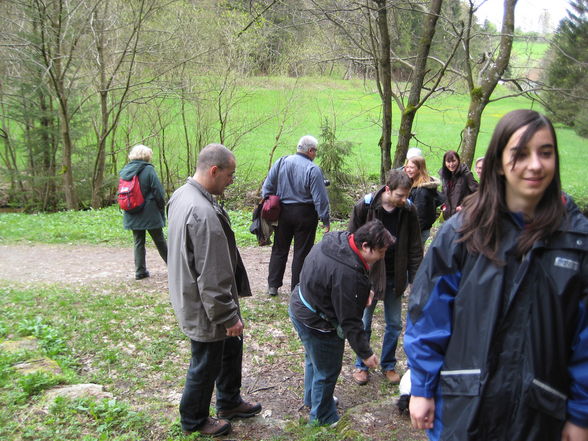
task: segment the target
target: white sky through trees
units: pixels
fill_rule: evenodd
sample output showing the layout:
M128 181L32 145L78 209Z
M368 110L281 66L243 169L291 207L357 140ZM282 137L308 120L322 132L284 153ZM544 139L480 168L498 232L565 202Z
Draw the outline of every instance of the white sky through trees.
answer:
M566 0L519 0L515 10L515 27L527 31L543 32L547 26L547 31L552 32L557 28L559 21L567 15L566 11L569 7L569 2ZM500 28L502 19L504 0L486 0L479 9L477 13L478 21L481 25L486 18ZM480 4L482 0L475 3Z

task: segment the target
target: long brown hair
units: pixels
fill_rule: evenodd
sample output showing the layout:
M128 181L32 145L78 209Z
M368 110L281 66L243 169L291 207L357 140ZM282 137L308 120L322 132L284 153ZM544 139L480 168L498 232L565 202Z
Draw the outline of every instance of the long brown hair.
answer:
M503 116L496 126L484 159L484 171L481 177L478 191L464 200L462 207L463 223L460 231L463 235L460 241L464 242L469 252L482 254L499 264L497 254L500 244L500 219L503 213L508 212L505 193L505 178L502 172L502 154L508 142L514 133L522 127L527 127L520 139L513 158L513 167L520 158L524 148L538 130L548 128L554 140L555 162L555 176L545 191L535 210L535 216L519 236L516 250L520 256L526 253L536 241L548 236L557 230L565 216L566 211L561 199L561 186L557 140L551 120L535 111L523 109L509 112Z
M418 176L413 180L412 185L413 188L430 182L431 180L430 176L427 170L425 159L421 156L414 156L407 160L406 163L411 162L415 165L418 171Z

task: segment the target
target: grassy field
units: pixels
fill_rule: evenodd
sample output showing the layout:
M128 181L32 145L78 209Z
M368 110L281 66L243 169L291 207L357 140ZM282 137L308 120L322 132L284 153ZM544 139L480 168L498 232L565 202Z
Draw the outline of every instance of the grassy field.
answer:
M52 213L29 214L19 213L6 213L0 214L0 243L45 243L78 244L91 244L113 246L127 246L132 247L133 241L131 232L123 229L122 224L122 214L116 205L99 210L71 211ZM242 210L228 210L239 246L251 246L256 245L256 237L248 231L251 224L251 212ZM337 221L332 224L332 229L345 229L347 223L343 221ZM322 228L317 230L317 241L322 237ZM152 245L151 240L147 240L148 246Z
M252 124L268 116L265 122L240 138L234 149L238 161L237 176L241 182L255 189L265 176L269 165L270 152L282 121L286 120L284 132L274 155L274 160L282 155L294 153L297 140L304 134L312 134L319 137L322 123L327 119L335 126L337 139L353 143L352 153L347 162L348 171L353 175L377 181L379 175L380 157L378 142L380 135L380 100L372 82L350 81L327 79L307 78L298 80L289 78L255 78L249 80L232 120ZM464 126L469 102L468 95L454 93L433 98L417 114L413 128L416 138L410 145L420 147L424 152L429 170L434 174L439 170L443 153L449 149L456 149L460 141L460 133ZM557 127L561 157L562 181L565 189L584 205L588 205L588 188L584 184L584 164L588 163L588 151L585 140L566 127ZM490 103L484 112L475 157L482 156L485 152L495 124L508 111L519 108L539 108L526 99L518 97L500 100ZM169 127L166 144L170 150L168 157L182 158L182 139L179 122ZM400 121L400 112L396 107L393 112L393 127L397 127ZM493 97L505 96L510 92L500 85ZM520 54L526 53L525 42L518 42ZM547 48L534 44L533 51L543 51ZM287 107L291 112L284 118ZM157 157L157 144L153 146ZM394 134L393 147L397 140Z

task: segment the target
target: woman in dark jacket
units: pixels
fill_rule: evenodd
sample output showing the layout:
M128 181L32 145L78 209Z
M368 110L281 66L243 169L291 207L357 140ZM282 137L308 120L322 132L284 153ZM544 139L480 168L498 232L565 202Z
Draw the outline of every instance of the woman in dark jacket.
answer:
M445 220L449 219L454 214L460 210L465 197L477 191L478 187L478 183L471 172L466 165L461 163L459 154L452 150L448 150L443 157L443 165L439 172L442 181L444 201L443 210L443 216Z
M123 180L131 180L133 176L138 175L141 189L145 202L143 209L135 214L124 211L123 222L124 229L133 230L134 243L135 279L138 280L146 278L150 275L146 268L145 252L145 243L146 231L148 231L153 240L162 259L167 263L167 244L162 230L165 225L165 215L164 210L165 206L164 189L151 162L153 152L150 148L143 145L135 145L128 155L130 162L118 173Z
M412 182L412 187L409 194L409 198L416 206L421 232L421 238L423 246L430 235L430 230L436 219L436 209L440 202L440 196L436 188L442 183L437 179L429 176L424 158L420 156L414 156L407 160L404 170Z
M557 141L551 121L532 110L516 110L505 115L498 123L485 156L479 191L465 201L462 211L442 226L417 273L409 301L405 349L411 370L411 419L414 427L428 430L430 440L477 441L587 441L588 435L588 222L561 190Z
M289 310L291 320L305 348L304 403L310 408L310 421L319 424L332 424L339 420L333 393L341 369L346 338L352 348L368 367L376 368L379 360L370 347L368 335L363 326L362 317L364 309L370 302L370 282L368 276L370 266L384 257L387 249L395 240L379 220L374 220L359 228L355 233L339 232L326 233L322 241L315 245L306 258L301 272L300 283L293 289Z

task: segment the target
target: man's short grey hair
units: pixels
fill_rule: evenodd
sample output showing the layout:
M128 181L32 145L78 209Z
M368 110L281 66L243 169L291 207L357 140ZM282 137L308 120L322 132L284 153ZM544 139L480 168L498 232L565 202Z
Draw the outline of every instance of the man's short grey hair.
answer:
M133 147L129 153L128 158L130 161L137 160L142 160L147 162L151 162L153 153L152 149L142 144L138 144Z
M311 149L316 149L318 144L318 143L317 139L310 135L304 135L299 141L297 147L297 151L307 153Z
M230 166L231 162L235 160L234 154L222 144L217 144L213 143L206 146L200 151L197 162L197 170L203 171L208 169L213 166L216 166L220 168L227 168Z

